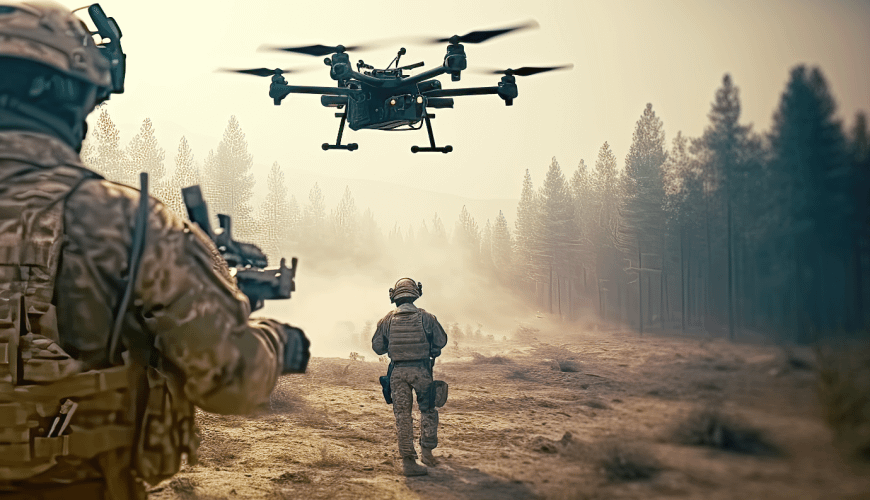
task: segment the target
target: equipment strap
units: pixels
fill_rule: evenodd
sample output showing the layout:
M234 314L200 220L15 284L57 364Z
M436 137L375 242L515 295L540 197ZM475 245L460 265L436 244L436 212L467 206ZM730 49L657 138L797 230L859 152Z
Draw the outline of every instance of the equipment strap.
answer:
M119 338L125 314L132 296L138 272L144 251L149 213L148 200L148 174L143 171L140 175L140 200L134 232L130 257L128 267L129 271L125 291L115 316L115 320L111 334L108 355L109 361L113 364L118 362L116 358Z

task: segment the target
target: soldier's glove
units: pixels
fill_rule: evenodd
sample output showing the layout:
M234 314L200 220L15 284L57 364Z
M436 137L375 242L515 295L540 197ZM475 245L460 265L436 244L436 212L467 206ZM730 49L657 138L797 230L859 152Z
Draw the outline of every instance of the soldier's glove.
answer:
M302 330L288 325L282 325L286 338L282 373L305 373L310 357L310 342L306 337Z

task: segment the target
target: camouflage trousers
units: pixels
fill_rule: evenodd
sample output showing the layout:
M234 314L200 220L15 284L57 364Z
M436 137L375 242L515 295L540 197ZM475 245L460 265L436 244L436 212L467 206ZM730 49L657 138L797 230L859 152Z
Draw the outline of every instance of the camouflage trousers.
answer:
M422 363L418 366L394 366L390 380L391 392L397 429L399 453L404 458L418 458L413 443L414 432L412 414L413 399L412 390L416 393L418 405L421 415L421 428L420 443L421 447L430 448L437 447L438 412L436 408L430 405L429 390L433 380L431 370Z

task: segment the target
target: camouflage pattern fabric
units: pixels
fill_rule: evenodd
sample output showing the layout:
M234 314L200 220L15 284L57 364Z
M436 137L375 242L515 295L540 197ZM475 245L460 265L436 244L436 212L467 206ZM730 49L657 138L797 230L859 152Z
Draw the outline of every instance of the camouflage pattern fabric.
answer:
M416 393L418 406L421 414L421 424L420 443L421 447L433 449L437 447L438 412L436 408L430 407L429 388L433 380L431 370L421 362L419 366L395 366L390 379L393 408L396 420L399 452L402 458L418 458L413 443L414 432L412 414L413 399L412 390Z
M375 334L372 339L372 347L375 353L379 355L387 354L389 347L389 343L391 319L395 313L399 311L408 312L415 312L419 311L422 317L422 326L430 342L429 351L429 357L433 358L437 357L441 354L441 350L447 343L447 335L435 316L421 308L417 308L413 303L405 303L391 311L378 322Z
M286 337L283 325L269 319L248 320L250 308L209 237L152 198L144 253L131 306L126 313L121 338L131 357L141 366L148 366L150 355L156 355L160 378L136 376L153 389L146 405L146 447L169 449L192 442L192 403L213 413L247 413L266 401L281 371ZM3 288L16 281L0 281L0 298L18 300L28 317L8 324L23 337L36 332L45 339L36 352L55 359L63 353L76 360L76 370L84 372L55 383L65 387L94 370L113 371L107 350L114 315L123 292L139 196L138 190L103 179L83 167L76 152L58 139L39 133L0 130L0 242L29 241L42 233L18 232L26 215L41 210L37 205L63 208L48 226L61 226L64 235L45 244L51 265L38 268L18 258L13 245L6 256L32 282L53 283L54 295L43 296L47 286L39 285L39 293ZM116 476L126 459L80 462L77 467L61 464L40 474L40 480L51 482L77 482L88 478ZM155 476L177 471L177 459L167 466L151 465ZM175 422L190 423L170 435L159 430ZM82 182L60 185L46 180L75 176ZM121 408L132 410L136 406L123 400L123 390L117 398ZM100 390L122 390L117 388L98 377ZM120 371L121 385L134 384ZM39 366L54 366L58 363L46 363L34 356ZM37 416L50 424L53 414ZM172 438L173 444L167 448L162 440ZM57 393L54 400L73 395ZM129 437L127 451L136 447ZM159 458L143 457L154 465ZM130 453L118 448L118 457ZM18 457L3 452L3 459ZM56 315L57 321L42 320ZM40 395L53 386L41 388Z

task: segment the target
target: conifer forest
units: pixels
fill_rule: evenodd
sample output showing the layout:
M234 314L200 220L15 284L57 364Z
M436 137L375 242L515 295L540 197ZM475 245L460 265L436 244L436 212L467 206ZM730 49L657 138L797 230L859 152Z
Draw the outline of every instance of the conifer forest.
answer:
M719 88L711 89L711 101L706 128L699 137L686 137L679 131L667 131L652 102L639 111L629 151L613 151L607 142L572 169L553 158L543 179L517 178L517 213L494 213L485 221L476 221L463 206L451 214L438 214L407 228L379 224L371 210L357 206L349 188L331 209L317 184L313 185L306 200L289 194L283 166L273 163L265 185L254 183L253 162L240 122L230 116L222 140L211 150L194 152L182 136L173 159L155 138L155 125L147 117L129 143L123 144L107 107L102 108L81 153L86 164L109 179L135 186L138 171L150 173L153 194L177 214L186 214L179 189L201 183L211 212L232 215L236 239L258 243L275 263L280 256L311 255L310 266L354 269L391 261L391 254L412 254L425 247L457 258L488 287L511 292L529 307L570 322L589 315L639 331L670 330L711 333L732 339L749 334L805 344L831 333L854 335L867 329L870 322L870 136L865 113L841 120L831 90L820 68L796 66L791 71L768 130L756 130L742 121L739 82L724 74Z

